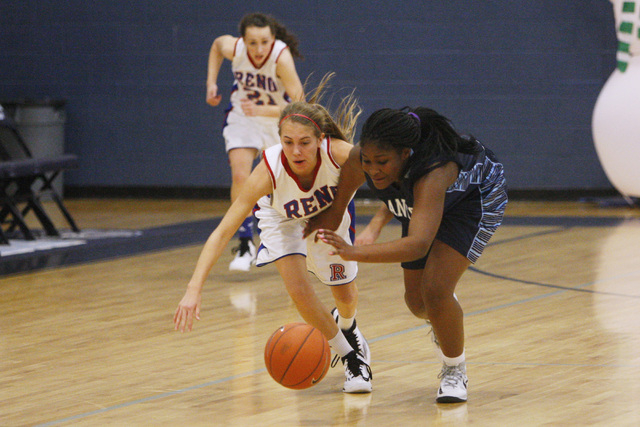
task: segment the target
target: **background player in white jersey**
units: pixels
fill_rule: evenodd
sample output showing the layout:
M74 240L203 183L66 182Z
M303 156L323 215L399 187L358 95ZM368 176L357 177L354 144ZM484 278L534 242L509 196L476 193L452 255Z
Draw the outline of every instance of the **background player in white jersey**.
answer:
M347 159L352 146L349 142L359 111L352 97L347 97L339 107L337 123L322 106L313 102L294 102L284 109L280 123L281 144L266 150L261 161L252 173L218 226L206 242L184 296L177 309L174 318L175 328L182 331L191 330L194 317L198 320L201 304L201 291L207 276L242 221L258 203L256 214L261 241L257 265L262 265L273 262L279 271L288 292L303 319L322 332L343 362L346 377L343 390L348 393L371 392L371 378L369 346L355 323L358 295L355 281L357 264L329 255L330 247L311 238L302 240L306 220L330 206L334 197L341 166ZM313 272L321 282L330 286L337 308L331 314L315 293L307 271ZM348 212L343 215L338 232L345 239L352 242L353 214ZM327 79L323 80L311 100L316 100Z
M226 35L216 38L211 47L208 66L206 102L215 107L221 102L217 84L218 73L225 58L232 61L232 71L234 75L234 84L230 99L230 107L225 121L223 133L232 176L231 201L235 200L242 186L251 172L254 160L262 150L278 143L278 118L283 108L291 100L302 100L304 96L302 85L294 64L294 57L300 57L297 38L271 16L256 13L244 16L240 23L240 38ZM253 232L253 216L248 216L238 229L240 244L235 250L237 255L228 267L232 270L248 271L256 255L256 250L252 240Z

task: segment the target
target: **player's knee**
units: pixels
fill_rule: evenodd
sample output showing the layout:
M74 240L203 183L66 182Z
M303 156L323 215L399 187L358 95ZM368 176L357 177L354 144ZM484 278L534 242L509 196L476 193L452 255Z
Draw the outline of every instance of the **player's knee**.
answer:
M293 301L297 305L303 305L308 304L311 298L313 297L314 293L313 289L310 289L310 286L303 285L289 286L287 288L289 295Z
M358 300L356 294L352 294L350 293L348 294L344 294L340 295L337 299L342 305L348 306L350 307L356 305Z
M425 319L427 318L427 314L425 306L422 297L418 295L407 292L406 291L404 296L406 305L414 316Z
M454 299L453 292L443 289L440 287L427 285L423 287L423 299L426 311L430 317L437 316L450 301Z

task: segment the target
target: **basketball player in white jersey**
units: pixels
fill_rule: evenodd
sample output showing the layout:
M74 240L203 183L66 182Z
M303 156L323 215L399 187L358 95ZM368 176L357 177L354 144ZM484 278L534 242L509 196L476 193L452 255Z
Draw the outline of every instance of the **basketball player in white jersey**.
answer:
M279 142L278 131L278 116L290 100L303 100L303 88L295 68L294 57L300 57L297 39L272 17L257 12L244 17L240 24L241 38L225 35L216 38L210 50L208 69L206 102L215 107L221 102L217 84L218 73L225 58L232 61L234 84L230 98L230 104L224 125L223 135L232 175L231 198L233 203L250 173L254 161L261 151ZM252 240L253 234L253 216L248 216L238 229L240 244L235 250L236 256L229 266L229 270L248 271L255 258L256 250Z
M202 288L207 276L240 224L257 204L256 213L261 242L257 260L258 266L274 263L280 274L287 290L304 321L321 331L342 361L345 369L345 380L343 391L349 393L366 393L372 390L369 347L355 322L358 296L355 281L357 264L329 255L330 247L322 242L315 242L313 237L302 239L303 230L307 219L328 208L334 199L341 165L346 162L352 146L348 141L353 132L357 115L355 102L349 97L341 106L339 126L323 107L316 103L296 102L288 105L283 112L279 127L281 143L266 150L261 161L252 173L218 226L206 242L184 296L175 313L174 320L176 330L191 330L194 318L199 319ZM315 293L307 271L312 271L320 281L330 287L337 307L330 313ZM353 215L347 211L337 232L346 240L352 241Z

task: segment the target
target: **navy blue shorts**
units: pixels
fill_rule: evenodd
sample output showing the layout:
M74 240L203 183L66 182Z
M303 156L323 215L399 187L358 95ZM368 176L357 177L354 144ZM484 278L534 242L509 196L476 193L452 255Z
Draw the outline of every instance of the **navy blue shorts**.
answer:
M502 222L507 200L506 183L503 175L500 175L497 180L489 185L476 187L444 213L439 229L435 238L451 247L475 264L491 237ZM413 270L424 269L429 253L424 257L414 261L400 263L403 268ZM403 224L402 237L408 236L408 224Z

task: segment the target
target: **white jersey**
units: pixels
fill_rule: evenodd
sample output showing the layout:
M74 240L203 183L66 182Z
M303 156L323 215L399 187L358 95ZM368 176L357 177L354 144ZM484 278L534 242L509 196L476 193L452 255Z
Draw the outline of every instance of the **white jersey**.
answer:
M272 105L285 106L290 100L285 91L284 85L281 80L277 77L276 70L278 58L284 50L288 48L286 44L279 40L275 40L270 53L264 63L258 68L250 58L243 38L239 37L236 42L232 64L232 70L234 77L234 84L230 98L232 111L243 116L240 100L245 98L251 100L258 105ZM254 116L257 120L277 123L277 118L273 117Z
M303 188L296 176L290 169L283 152L281 144L271 147L264 152L264 160L272 179L273 191L271 198L271 206L284 217L290 219L301 219L310 217L329 207L334 198L340 172L340 166L336 163L331 154L331 138L325 138L321 144L313 182L310 188Z
M315 274L326 285L340 285L353 281L357 273L357 263L353 261L345 261L336 255L330 256L331 247L321 241L314 242L314 234L302 239L305 223L305 219L316 215L329 207L335 196L341 167L336 163L331 154L331 139L327 138L322 141L312 185L308 188L303 188L296 176L290 169L280 144L266 149L262 155L271 177L273 188L273 194L260 198L254 213L257 219L261 242L256 261L256 266L262 266L286 256L296 254L306 256L308 270ZM352 204L343 217L341 224L336 232L349 243L353 242L354 223L353 208Z

